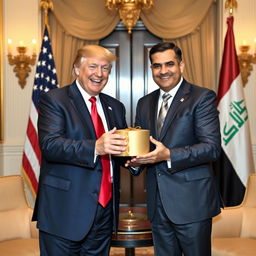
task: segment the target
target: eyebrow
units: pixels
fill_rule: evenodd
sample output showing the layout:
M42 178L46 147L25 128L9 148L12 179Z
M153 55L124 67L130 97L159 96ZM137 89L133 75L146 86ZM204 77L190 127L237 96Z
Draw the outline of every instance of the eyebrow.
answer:
M152 66L160 66L169 64L173 64L175 62L171 60L163 63L152 63Z
M107 64L100 65L96 63L90 63L89 66L93 66L102 67L109 67L112 65L109 63L105 63Z

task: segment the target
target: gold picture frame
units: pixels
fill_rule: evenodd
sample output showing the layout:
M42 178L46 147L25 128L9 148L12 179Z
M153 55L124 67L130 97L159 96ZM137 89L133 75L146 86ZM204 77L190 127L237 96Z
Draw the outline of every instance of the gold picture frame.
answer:
M4 106L3 101L3 17L3 2L4 1L0 0L0 14L1 12L0 21L0 142L2 142L4 138L4 132L3 134L4 127L3 104Z

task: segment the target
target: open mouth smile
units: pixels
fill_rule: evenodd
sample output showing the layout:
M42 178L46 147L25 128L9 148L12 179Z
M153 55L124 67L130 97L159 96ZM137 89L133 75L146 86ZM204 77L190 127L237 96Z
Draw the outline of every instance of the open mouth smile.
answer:
M102 81L102 79L90 79L91 82L96 83L101 83Z

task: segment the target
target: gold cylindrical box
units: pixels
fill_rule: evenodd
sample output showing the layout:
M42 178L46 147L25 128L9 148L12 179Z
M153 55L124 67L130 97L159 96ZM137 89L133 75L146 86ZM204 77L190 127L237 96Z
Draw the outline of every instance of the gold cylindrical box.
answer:
M124 135L128 144L127 145L126 151L120 154L114 155L117 156L136 156L145 154L149 152L149 145L150 147L149 140L149 130L134 128L128 128L124 129L121 129L116 131L115 133L118 134Z

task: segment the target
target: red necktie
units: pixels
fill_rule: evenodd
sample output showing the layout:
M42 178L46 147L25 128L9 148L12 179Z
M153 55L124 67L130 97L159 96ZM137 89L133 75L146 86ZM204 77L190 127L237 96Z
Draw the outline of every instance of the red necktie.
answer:
M112 188L110 172L110 163L109 156L107 153L106 155L102 155L100 156L102 165L102 176L100 192L98 201L104 208L110 200L112 196ZM91 109L91 116L94 126L97 138L99 138L105 131L102 121L97 111L96 102L96 97L92 97L89 99L92 104Z

